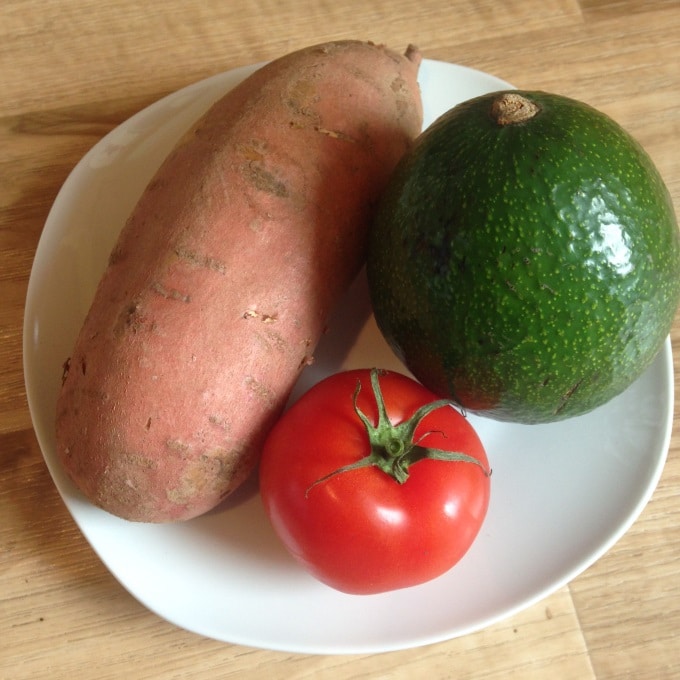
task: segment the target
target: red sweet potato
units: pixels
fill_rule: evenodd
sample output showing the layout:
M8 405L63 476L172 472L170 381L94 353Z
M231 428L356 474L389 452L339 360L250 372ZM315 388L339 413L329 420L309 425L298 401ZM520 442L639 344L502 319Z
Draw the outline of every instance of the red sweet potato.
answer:
M365 236L374 205L396 163L421 130L422 110L416 77L421 55L411 46L404 57L372 42L342 41L315 46L287 55L261 68L216 103L180 141L149 184L121 232L65 370L56 413L57 454L72 480L93 503L116 515L134 521L159 522L185 520L209 511L243 482L256 464L264 438L281 412L302 368L310 362L332 307L363 265Z

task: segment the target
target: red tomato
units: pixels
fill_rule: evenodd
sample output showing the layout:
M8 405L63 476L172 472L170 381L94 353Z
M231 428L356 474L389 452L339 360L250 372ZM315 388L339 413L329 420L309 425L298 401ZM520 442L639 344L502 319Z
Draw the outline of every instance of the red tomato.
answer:
M359 594L377 593L421 584L449 570L466 553L478 533L487 511L490 489L488 462L482 443L465 417L417 382L399 373L361 369L334 374L312 387L281 418L266 440L260 464L260 489L265 509L275 530L291 554L317 579L343 592ZM434 402L432 409L422 419L418 409ZM427 449L432 458L422 457Z

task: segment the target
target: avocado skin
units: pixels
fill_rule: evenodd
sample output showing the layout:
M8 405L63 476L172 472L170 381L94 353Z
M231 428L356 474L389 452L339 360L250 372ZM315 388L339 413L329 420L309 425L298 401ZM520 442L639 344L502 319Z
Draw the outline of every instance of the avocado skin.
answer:
M490 115L494 92L454 106L423 133L398 166L378 208L369 236L367 270L370 295L378 327L396 354L422 384L469 411L508 422L549 423L585 413L619 395L648 367L661 348L671 328L680 297L680 240L671 198L651 159L639 144L612 119L582 102L545 92L515 91L539 105L539 113L523 123L500 126Z

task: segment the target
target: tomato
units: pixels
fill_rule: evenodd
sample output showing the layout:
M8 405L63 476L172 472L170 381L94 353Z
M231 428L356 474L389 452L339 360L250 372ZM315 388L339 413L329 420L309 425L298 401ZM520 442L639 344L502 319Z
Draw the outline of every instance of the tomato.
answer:
M477 535L487 512L490 490L490 472L484 447L469 421L448 402L442 401L415 380L395 372L358 369L334 374L313 386L281 418L267 437L262 453L259 476L262 501L276 533L296 560L316 578L339 591L357 594L378 593L416 585L432 579L449 570L467 552Z

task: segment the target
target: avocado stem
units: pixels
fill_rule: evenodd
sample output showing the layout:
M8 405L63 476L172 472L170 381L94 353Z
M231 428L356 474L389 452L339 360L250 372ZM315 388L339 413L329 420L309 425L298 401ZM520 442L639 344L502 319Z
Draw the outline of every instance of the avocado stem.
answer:
M534 117L540 110L539 106L534 102L515 92L504 92L495 97L492 103L491 110L491 116L496 123L501 126L524 123Z

